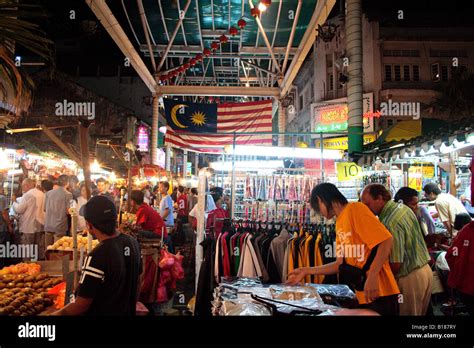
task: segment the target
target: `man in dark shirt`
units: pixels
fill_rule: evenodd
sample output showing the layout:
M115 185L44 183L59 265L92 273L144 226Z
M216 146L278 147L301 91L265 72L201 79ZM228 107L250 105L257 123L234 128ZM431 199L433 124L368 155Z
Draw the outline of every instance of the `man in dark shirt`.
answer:
M99 245L89 253L84 262L76 295L75 301L67 305L62 309L55 313L55 315L117 315L124 316L136 314L136 305L138 296L139 276L142 271L139 243L131 237L120 233L116 231L117 214L114 204L107 198L103 196L97 196L90 199L80 210L80 215L84 216L90 233L100 241Z
M158 213L150 206L144 202L144 193L139 190L133 190L131 193L131 201L132 209L136 210L136 225L141 229L139 232L139 236L146 238L155 238L159 236L167 237L167 233L166 228L164 221Z

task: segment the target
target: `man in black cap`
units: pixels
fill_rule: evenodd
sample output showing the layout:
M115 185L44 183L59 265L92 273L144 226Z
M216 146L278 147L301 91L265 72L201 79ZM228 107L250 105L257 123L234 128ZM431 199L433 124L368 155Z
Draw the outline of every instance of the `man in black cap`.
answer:
M116 231L117 215L115 205L107 198L103 196L97 196L90 199L80 210L80 215L84 216L89 232L101 242L92 250L85 259L80 278L75 300L54 314L57 315L117 315L124 316L136 314L136 305L138 294L139 276L142 271L139 243L129 236Z

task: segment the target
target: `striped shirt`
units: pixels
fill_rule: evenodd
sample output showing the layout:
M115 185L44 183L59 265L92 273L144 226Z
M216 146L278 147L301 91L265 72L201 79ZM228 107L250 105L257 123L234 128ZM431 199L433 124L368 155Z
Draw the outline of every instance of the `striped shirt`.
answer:
M380 220L391 233L393 237L393 244L390 256L390 263L402 263L399 273L395 276L399 278L406 276L413 271L425 265L429 262L430 258L421 228L415 215L411 209L404 205L393 201L388 201L385 205L379 217Z

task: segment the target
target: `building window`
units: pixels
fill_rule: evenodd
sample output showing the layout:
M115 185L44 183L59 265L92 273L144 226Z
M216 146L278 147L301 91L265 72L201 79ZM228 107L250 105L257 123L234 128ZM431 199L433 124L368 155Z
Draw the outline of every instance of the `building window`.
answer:
M334 78L333 74L328 74L327 82L328 84L328 91L333 91L334 82Z
M390 57L419 57L420 53L419 54L419 50L383 50L383 56Z
M304 107L304 97L302 93L299 98L299 108L301 111Z
M401 69L400 65L394 65L394 75L395 81L401 81Z
M408 65L404 65L403 68L403 80L406 81L410 81L410 66Z
M385 81L392 81L392 69L391 65L385 65Z
M413 65L412 68L412 75L413 81L418 81L420 80L419 71L419 66L417 65Z
M442 67L441 65L441 80L444 81L448 81L448 66L443 65Z
M439 82L441 78L440 73L440 67L439 63L435 63L431 65L431 77L432 81L437 82Z

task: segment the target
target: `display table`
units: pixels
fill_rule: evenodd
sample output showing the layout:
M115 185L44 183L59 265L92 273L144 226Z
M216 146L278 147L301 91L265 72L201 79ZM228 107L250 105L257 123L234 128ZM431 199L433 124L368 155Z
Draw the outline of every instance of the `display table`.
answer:
M214 316L316 316L342 315L346 316L359 315L378 315L375 311L363 309L343 308L347 306L353 307L357 300L354 293L345 285L306 284L302 286L289 286L284 284L264 285L257 279L249 278L235 278L228 280L223 280L215 290L212 311Z

